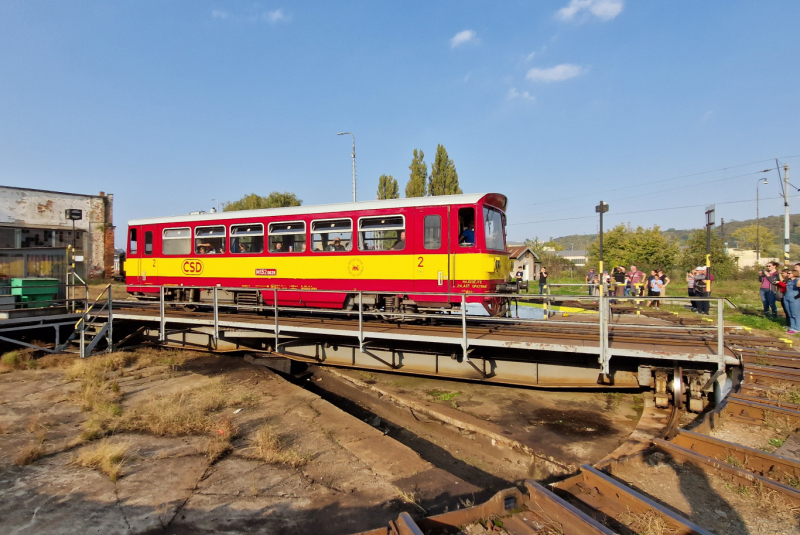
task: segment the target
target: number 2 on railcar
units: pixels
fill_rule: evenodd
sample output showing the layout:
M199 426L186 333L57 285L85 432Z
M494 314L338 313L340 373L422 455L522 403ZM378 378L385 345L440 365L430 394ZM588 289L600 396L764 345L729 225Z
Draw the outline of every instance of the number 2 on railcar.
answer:
M213 299L213 287L218 287L218 302L259 308L273 305L276 288L279 306L350 309L357 305L360 291L364 310L379 310L391 313L440 310L459 306L464 293L468 302L482 304L491 315L502 314L504 299L487 295L507 291L510 268L505 236L507 197L498 193L368 201L352 203L187 215L130 220L125 268L128 292L140 299L159 299L161 285L167 301L186 303L210 303Z

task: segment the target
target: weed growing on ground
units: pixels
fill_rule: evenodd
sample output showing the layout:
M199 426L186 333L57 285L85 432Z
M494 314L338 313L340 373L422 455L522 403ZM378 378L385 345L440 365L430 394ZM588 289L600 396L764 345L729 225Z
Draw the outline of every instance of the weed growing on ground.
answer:
M45 452L44 446L40 443L29 445L22 448L14 461L14 464L21 466L32 464L34 462L44 456Z
M637 421L641 418L644 410L644 400L643 396L633 396L631 408L632 408L635 414L625 416L629 419Z
M254 447L258 458L269 464L281 464L295 468L302 467L310 461L310 456L299 452L292 446L291 441L287 436L282 436L277 433L274 428L265 425L258 429L256 436Z
M734 456L733 455L729 455L723 459L726 463L737 468L744 468L744 464L740 461Z
M398 488L397 493L398 498L404 503L415 506L420 509L423 513L427 514L427 511L418 503L418 499L416 491L404 491Z
M231 441L238 435L238 428L229 417L224 417L216 423L216 434L209 442L207 449L207 456L209 463L214 463L233 448Z
M370 381L377 381L377 376L373 373L361 370L358 370L357 373L362 379Z
M800 386L787 383L783 383L779 385L773 385L773 388L766 390L766 397L769 399L795 404L800 404Z
M784 443L786 439L784 438L774 438L769 440L769 445L777 449L781 447Z
M86 448L73 458L72 463L81 466L96 469L108 475L110 480L114 483L122 474L122 467L129 445L128 443L113 443L106 439L96 444L95 446Z
M620 515L619 520L630 528L639 535L664 535L674 533L678 533L678 530L666 522L664 518L656 513L655 511L649 510L643 513L634 513L628 508L626 513Z
M432 390L428 390L425 392L435 400L440 401L449 401L458 396L462 393L458 391L446 391L436 389Z

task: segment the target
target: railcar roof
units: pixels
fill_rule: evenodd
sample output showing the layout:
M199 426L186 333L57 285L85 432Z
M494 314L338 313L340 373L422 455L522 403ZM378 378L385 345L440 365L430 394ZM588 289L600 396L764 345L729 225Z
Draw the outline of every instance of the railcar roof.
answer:
M363 201L358 202L303 206L224 212L179 215L162 217L137 219L129 220L128 225L145 225L167 223L207 221L267 217L333 213L341 212L414 207L437 206L453 204L475 204L491 193L471 194L453 195L381 200Z

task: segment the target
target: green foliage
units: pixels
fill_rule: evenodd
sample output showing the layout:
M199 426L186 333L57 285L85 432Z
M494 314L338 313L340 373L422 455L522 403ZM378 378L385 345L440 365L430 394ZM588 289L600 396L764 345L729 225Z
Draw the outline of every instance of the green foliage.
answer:
M728 242L730 246L733 242L737 242L738 248L756 250L758 245L761 255L773 256L780 255L781 252L776 243L776 235L769 229L759 225L751 225L740 228L731 234L731 238Z
M437 389L425 391L426 393L436 400L443 401L449 401L461 394L461 392L455 391L445 391Z
M437 150L434 162L431 169L431 173L429 181L428 193L432 196L445 195L461 194L462 190L459 186L458 175L453 160L449 158L448 154L443 145L439 144Z
M538 236L533 239L526 239L525 244L534 254L540 258L545 254L545 242L540 241Z
M394 199L399 198L399 189L397 181L393 177L392 175L380 175L377 193L377 199Z
M551 238L550 240L544 243L544 246L550 248L555 251L560 251L564 250L564 247L557 242L555 241Z
M644 271L655 268L668 270L675 266L679 251L677 245L674 240L667 239L661 232L658 226L650 228L638 227L634 230L629 230L623 223L604 233L604 269L619 265L627 267L634 265ZM589 245L588 256L590 264L598 265L599 260L599 238Z
M695 267L706 264L706 231L703 229L697 229L692 233L682 254L680 260L681 267L685 270L689 270ZM717 278L726 278L732 276L737 270L734 259L725 253L723 242L715 232L711 232L711 238L710 243L712 274Z
M419 197L423 197L427 195L427 180L428 178L427 165L424 161L424 152L414 148L412 161L409 167L410 173L409 180L405 189L405 194L406 198Z
M303 203L294 193L284 192L283 193L275 191L271 193L265 198L254 193L249 194L236 201L223 203L222 207L223 211L234 211L273 208L295 206L299 206Z

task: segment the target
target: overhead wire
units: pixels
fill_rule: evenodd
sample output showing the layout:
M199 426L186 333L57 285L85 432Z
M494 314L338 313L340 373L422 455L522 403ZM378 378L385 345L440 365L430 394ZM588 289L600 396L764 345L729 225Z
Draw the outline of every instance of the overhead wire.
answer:
M610 217L624 215L643 213L684 209L700 207L704 207L708 205L704 204L688 205L673 207L659 208L621 212L615 213L611 212L607 212L605 217ZM594 218L598 216L594 215L588 215L586 216L580 216L565 218L553 219L549 219L533 221L514 223L508 223L507 226L512 226L561 221L567 221ZM713 203L716 205L722 205L754 202L754 199L744 199L746 200L728 201ZM767 197L762 200L768 200L783 199L782 195L777 197ZM793 197L800 198L800 195Z
M680 179L693 177L737 168L767 162L773 162L775 158L770 158L751 162L723 167L712 170L688 174L670 178L660 179L648 182L641 182L631 185L612 188L605 191L614 192L644 186L651 184ZM580 195L576 195L544 201L522 205L523 207L528 206L535 206L543 204L551 204L557 202L573 200L579 198L597 195L593 192ZM800 157L800 155L779 157L779 159L791 159ZM751 174L760 173L761 171L760 171Z

